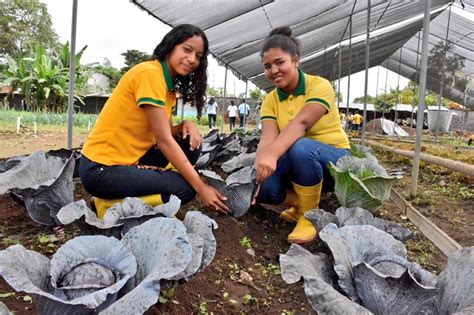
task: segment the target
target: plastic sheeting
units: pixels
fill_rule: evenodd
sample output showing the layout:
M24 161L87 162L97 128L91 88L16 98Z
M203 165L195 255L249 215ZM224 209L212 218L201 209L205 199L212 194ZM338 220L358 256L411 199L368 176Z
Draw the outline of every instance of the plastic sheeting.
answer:
M365 66L365 42L367 1L278 0L270 1L247 0L243 1L183 1L151 0L130 0L169 26L185 23L194 24L202 28L208 36L211 52L222 64L228 66L239 78L247 78L262 89L269 91L273 86L263 75L260 52L264 39L273 28L286 25L291 27L295 36L302 42L302 69L308 73L319 75L333 81L339 76L339 42L342 42L341 51L341 77L349 75L349 65L352 73L360 72ZM424 1L391 1L371 0L371 11L370 66L382 65L398 73L398 49L405 45L400 70L401 75L414 80L418 38L413 36L422 28L422 19L424 11ZM443 95L459 103L474 107L474 89L468 87L473 83L472 75L473 43L473 21L451 12L449 40L454 44L453 53L466 58L464 67L460 69L460 76L471 83L466 84L461 80L445 80ZM430 49L445 38L449 0L432 0ZM439 92L440 78L429 72L427 88ZM352 12L352 53L349 59L349 30L348 23ZM462 4L467 12L474 12L473 0L463 0ZM390 57L392 61L387 65L384 61ZM456 0L456 5L460 8L461 0Z
M385 134L394 136L395 135L405 137L409 136L409 134L399 126L394 123L394 122L387 119L380 118L380 124L382 129Z

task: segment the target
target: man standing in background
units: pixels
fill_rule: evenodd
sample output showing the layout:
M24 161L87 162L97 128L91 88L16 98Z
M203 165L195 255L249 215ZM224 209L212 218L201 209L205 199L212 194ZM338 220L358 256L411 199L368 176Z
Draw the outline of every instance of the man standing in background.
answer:
M241 102L240 106L239 104L239 109L240 127L243 128L246 126L246 121L248 116L250 112L250 107L245 101L245 99L242 99Z
M356 110L355 113L352 118L352 137L359 137L359 132L360 132L363 121L363 116L360 115L358 110Z

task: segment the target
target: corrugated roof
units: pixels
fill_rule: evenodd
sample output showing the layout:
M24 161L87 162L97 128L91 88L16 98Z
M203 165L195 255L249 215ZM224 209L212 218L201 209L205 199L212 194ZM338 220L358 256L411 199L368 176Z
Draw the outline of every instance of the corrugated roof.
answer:
M209 40L211 53L223 64L227 66L238 76L248 79L268 92L273 86L263 75L260 52L264 40L272 28L286 25L291 27L295 36L302 42L302 69L308 73L320 75L332 80L337 78L339 71L338 63L339 43L341 43L341 77L354 73L361 71L365 66L365 40L367 9L367 1L286 0L264 1L252 0L230 1L221 0L205 1L131 0L131 1L170 26L186 23L195 24L205 31ZM407 1L403 0L390 1L372 0L371 10L370 67L382 64L389 56L392 60L388 66L390 70L398 72L397 50L406 44L406 56L402 58L401 74L414 80L414 68L416 57L416 48L412 43L418 39L413 37L422 27L422 19L424 11L424 0ZM453 52L463 56L472 53L472 35L465 32L473 21L463 21L460 16L451 15L453 43L457 40ZM436 45L436 37L443 38L442 33L446 11L450 0L432 0L432 36L431 45ZM462 104L464 96L456 86L445 81L447 97ZM349 19L352 15L352 56L349 64ZM462 0L467 10L473 11L472 0ZM436 91L436 80L428 80L427 87ZM465 104L474 107L474 102L469 93ZM460 69L460 73L468 73L470 65L465 69Z

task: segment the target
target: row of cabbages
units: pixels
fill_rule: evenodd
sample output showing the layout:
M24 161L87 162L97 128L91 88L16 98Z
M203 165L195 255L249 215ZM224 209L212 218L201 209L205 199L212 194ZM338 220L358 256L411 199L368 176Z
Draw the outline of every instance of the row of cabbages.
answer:
M342 157L335 165L331 163L330 171L335 180L335 193L342 206L333 214L320 209L311 210L305 216L318 228L320 238L330 250L332 258L322 253L313 254L299 245L293 244L286 254L279 255L283 279L288 283L296 283L303 277L305 293L314 310L322 314L474 314L474 247L466 248L449 256L447 266L438 277L425 270L417 264L408 261L406 248L403 243L414 235L411 231L397 224L378 218L373 215L388 197L393 181L401 176L396 170L391 177L367 149L361 147L353 149L354 157Z
M389 196L391 186L400 174L388 174L375 157L359 147L354 157L343 157L335 164L330 165L330 171L335 180L335 193L342 207L333 214L317 208L306 215L317 226L322 240L327 243L333 253L335 264L333 268L330 258L322 254L314 255L294 244L286 255L282 255L281 262L284 279L291 283L303 277L305 281L305 289L313 308L322 314L344 310L348 313L355 311L369 312L350 300L363 303L370 311L381 314L390 311L386 304L371 307L371 298L389 304L393 301L407 307L401 311L417 310L409 302L393 299L401 292L408 292L415 283L415 291L419 292L414 276L422 286L435 286L435 277L417 265L407 262L404 245L396 240L405 241L412 236L411 231L399 225L372 216ZM73 223L79 226L83 234L123 237L122 241L115 240L115 244L129 250L138 262L135 276L123 271L121 279L115 267L86 258L87 263L66 267L66 271L48 274L49 267L42 270L47 274L38 282L34 282L35 291L14 285L5 275L15 274L15 264L22 260L15 256L8 272L2 269L1 273L15 289L38 295L39 306L50 303L77 304L79 313L94 310L114 313L126 305L125 312L140 313L156 302L159 290L159 279L177 280L181 278L186 279L209 264L215 252L215 241L210 231L215 223L203 215L199 224L197 219L191 224L184 222L187 229L187 255L180 266L186 268L172 275L160 267L149 267L155 265L152 258L139 259L130 244L152 243L157 246L161 241L150 241L151 236L137 233L145 226L163 218L159 216L172 217L179 208L179 199L172 197L169 203L153 208L143 204L138 198L128 198L108 210L103 220L99 220L94 212L88 208L84 200L69 204L58 211L57 204L48 210L35 206L40 215L27 212L38 222L47 222L51 225ZM249 208L255 185L255 173L252 167L259 136L255 134L241 138L234 134L224 137L215 132L210 133L203 141L203 151L196 167L202 169L208 167L213 161L220 163L223 171L230 174L225 181L217 174L209 170L200 170L201 174L220 191L229 197L228 204L235 218L243 215ZM360 282L366 279L373 279L371 271L389 282L390 293L379 297L380 287L372 287L378 281ZM57 260L77 261L60 255L71 244L80 244L79 237L65 244L52 259L51 266L58 265ZM64 167L52 167L63 170L70 169L68 175L61 177L62 172L52 180L53 184L59 180L72 180L71 158L63 159ZM40 255L17 246L2 252L2 260L6 253L22 255ZM171 247L165 247L161 255L171 258L177 258ZM146 280L151 269L155 272L150 278L154 286L153 294L145 290L150 285ZM190 229L203 229L209 232L207 239ZM36 196L45 191L47 185L37 184ZM169 234L163 234L167 242L179 249L178 243L168 240ZM402 294L405 298L419 300L419 295ZM202 242L190 234L197 234L204 238ZM95 304L84 304L90 296ZM69 288L77 289L79 293L69 293ZM177 219L166 219L179 226ZM186 260L190 252L193 258L191 262ZM56 184L57 187L66 187L70 184ZM134 242L126 241L134 234ZM57 189L50 189L53 193L60 194ZM145 266L139 262L144 261L151 264ZM62 306L53 305L62 312ZM334 301L342 301L341 307ZM171 233L169 228L162 233ZM347 296L342 295L338 290L342 290ZM158 250L149 248L146 252ZM88 273L95 274L88 279ZM213 246L204 245L210 242Z
M180 207L180 200L173 195L166 204L155 207L148 206L138 198L125 198L123 202L113 205L100 220L83 199L73 203L73 177L78 156L71 151L62 150L45 153L40 151L28 156L13 158L0 165L0 193L9 191L25 202L26 209L31 218L38 223L51 226L73 224L77 225L83 235L66 242L53 256L51 260L18 244L0 252L0 273L13 289L34 295L38 314L137 314L142 313L158 301L161 283L168 286L175 286L179 280L187 281L211 263L216 251L216 241L211 230L218 227L215 221L197 211L188 211L183 222L173 218ZM250 186L254 187L254 174L249 166L228 177L227 184L222 181L217 183L218 188L229 196L229 205L235 217L242 215L250 206L250 192L245 198ZM229 160L226 166L228 172L248 165L249 159L244 159L243 163L235 156L245 151L241 145L241 139L235 134L225 138L215 134L209 134L221 152L218 158L223 162ZM252 138L253 144L247 142L248 147L255 147L256 141Z
M90 224L92 231L98 234L121 236L121 240L112 236L97 235L79 236L67 242L55 253L50 261L47 257L18 245L11 246L7 249L0 252L0 273L12 288L18 291L23 291L34 296L39 314L90 314L94 313L109 314L141 314L158 301L161 280L166 286L175 286L179 280L187 281L211 263L216 251L216 242L212 230L217 227L216 222L198 211L187 211L184 222L172 217L180 207L179 199L173 196L170 203L152 208L144 204L137 198L126 198L124 203L115 205L103 220L98 220L90 209L85 209L81 201L63 208L58 215L70 219L77 209L83 209L85 227Z
M288 283L294 283L303 278L305 292L314 310L322 314L474 314L474 247L466 248L451 255L448 259L448 264L438 277L425 270L418 265L407 260L407 253L404 245L387 233L369 225L347 225L341 228L330 222L319 234L320 238L329 248L332 254L332 259L323 253L313 254L299 245L293 244L286 254L280 254L282 277Z

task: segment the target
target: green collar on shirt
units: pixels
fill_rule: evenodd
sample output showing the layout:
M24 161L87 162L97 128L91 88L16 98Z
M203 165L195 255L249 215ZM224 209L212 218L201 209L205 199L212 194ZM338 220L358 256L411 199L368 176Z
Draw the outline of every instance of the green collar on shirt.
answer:
M169 92L173 90L174 88L174 83L173 79L170 74L169 68L166 62L166 61L159 60L162 67L166 83L168 91Z
M306 90L304 72L300 69L298 69L299 73L299 79L298 84L293 94L294 96L305 95L306 93L305 88ZM279 101L283 101L287 99L288 98L290 94L286 93L285 91L279 88L277 88L277 92L279 97Z

